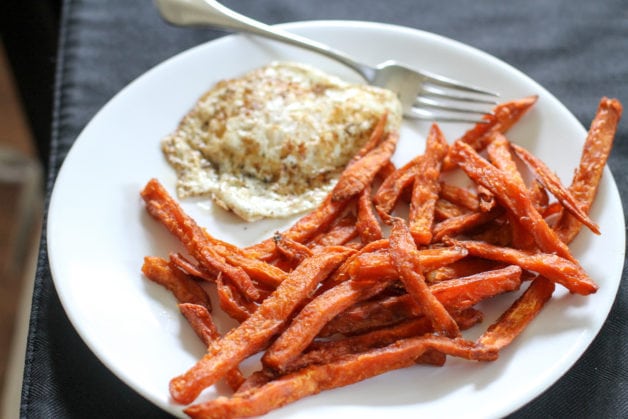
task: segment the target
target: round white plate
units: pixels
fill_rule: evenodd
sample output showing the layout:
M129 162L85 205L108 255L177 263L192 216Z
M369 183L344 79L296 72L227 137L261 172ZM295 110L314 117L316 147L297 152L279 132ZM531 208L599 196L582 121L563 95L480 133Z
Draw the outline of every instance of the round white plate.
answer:
M229 36L185 51L151 70L125 88L94 117L76 141L59 173L50 204L47 235L50 264L55 284L65 310L81 337L109 369L135 390L159 407L180 416L182 407L170 402L168 380L188 369L205 351L180 315L169 292L143 278L139 270L145 255L165 256L180 246L166 231L145 213L139 192L149 179L155 176L173 193L175 176L161 154L159 141L172 130L201 94L219 80L234 77L276 59L307 62L348 79L358 80L348 70L315 55L268 41L244 36ZM420 366L389 373L358 384L309 397L271 413L268 417L320 418L330 414L334 417L395 418L438 417L498 417L513 411L543 392L574 364L600 330L614 299L621 276L625 248L624 219L619 195L611 173L607 168L591 216L601 226L602 238L585 231L572 243L573 252L601 289L590 297L571 295L559 286L553 300L523 334L492 363L475 363L451 358L443 368ZM562 104L536 82L492 56L454 41L425 32L383 24L327 21L287 24L284 28L332 45L372 64L393 58L414 66L500 92L504 100L539 94L539 102L510 133L508 137L539 155L569 185L587 131ZM241 245L252 244L287 226L291 219L246 224L205 201L182 201L185 210L217 237ZM422 151L429 123L405 121L395 161L401 163ZM468 338L476 337L513 301L511 296L497 299L487 311L485 323L465 333ZM450 142L470 127L445 123L443 129ZM198 400L205 400L227 391L219 385L206 390ZM234 324L219 316L218 321L223 331ZM250 372L255 362L248 362L243 368ZM590 104L592 118L598 103Z

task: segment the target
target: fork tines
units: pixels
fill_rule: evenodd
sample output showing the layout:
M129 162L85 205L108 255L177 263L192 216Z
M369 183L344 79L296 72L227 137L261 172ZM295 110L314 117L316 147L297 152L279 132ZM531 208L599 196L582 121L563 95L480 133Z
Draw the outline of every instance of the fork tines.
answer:
M476 87L461 83L455 80L432 74L423 73L424 82L413 106L413 116L418 119L435 120L441 122L453 122L472 123L485 122L482 116L491 114L492 107L498 103L497 98L499 94ZM478 104L477 108L466 106L468 104ZM487 110L485 105L490 105L491 109ZM465 106L460 106L463 102Z

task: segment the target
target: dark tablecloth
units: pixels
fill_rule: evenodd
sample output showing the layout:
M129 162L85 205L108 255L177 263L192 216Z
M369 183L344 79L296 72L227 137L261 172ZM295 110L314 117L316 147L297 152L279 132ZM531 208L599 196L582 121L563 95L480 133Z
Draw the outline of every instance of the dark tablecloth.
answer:
M386 22L426 30L452 38L481 49L518 68L547 87L587 128L601 96L615 96L628 105L628 3L624 0L597 1L577 0L532 0L516 2L480 1L376 0L319 0L315 1L261 0L231 0L224 3L244 13L268 23L318 19L348 19ZM99 109L121 88L159 62L187 48L223 35L220 31L176 28L164 24L149 0L67 0L64 5L56 83L50 166L47 189L49 195L59 167L80 131ZM31 418L161 417L167 415L142 398L108 371L80 339L69 322L61 306L50 275L44 234L36 275L24 377L21 416ZM628 287L625 268L623 282L609 316L599 335L571 370L543 394L513 414L512 418L563 417L582 417L611 418L628 417L628 345ZM625 208L628 194L628 122L620 123L615 147L609 163L620 190Z

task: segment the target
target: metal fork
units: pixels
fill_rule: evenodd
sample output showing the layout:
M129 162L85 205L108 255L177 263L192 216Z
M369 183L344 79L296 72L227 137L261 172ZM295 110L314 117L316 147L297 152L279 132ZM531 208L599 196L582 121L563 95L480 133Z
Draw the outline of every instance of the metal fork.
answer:
M344 53L331 48L321 43L275 28L242 15L213 0L155 0L156 5L164 19L169 23L180 26L210 26L250 33L310 50L324 55L345 65L359 74L368 84L389 89L396 93L401 102L405 118L428 120L443 122L464 122L469 123L482 122L481 116L491 112L463 105L470 104L494 105L497 94L438 75L412 69L392 60L386 61L374 67L356 61Z

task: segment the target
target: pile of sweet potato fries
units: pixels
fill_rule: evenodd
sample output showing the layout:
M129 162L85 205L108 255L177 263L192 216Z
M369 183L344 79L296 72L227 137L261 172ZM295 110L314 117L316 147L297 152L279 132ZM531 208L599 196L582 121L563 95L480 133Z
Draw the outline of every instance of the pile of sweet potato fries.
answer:
M603 98L591 125L573 181L567 188L544 163L520 146L510 143L504 134L535 104L536 96L499 104L491 115L449 145L436 123L430 130L424 153L398 169L391 161L399 134L385 131L385 116L378 122L369 141L348 164L331 193L319 207L286 230L258 244L244 248L216 239L192 220L156 180L150 180L141 193L149 213L181 241L188 254L174 253L167 258L145 257L143 274L172 291L184 316L207 347L207 354L186 372L170 380L171 399L182 404L191 404L204 389L225 378L234 394L189 406L184 411L192 417L221 418L256 416L312 394L364 380L379 374L418 363L442 365L447 355L477 361L491 361L527 326L550 298L557 283L574 293L585 295L596 292L597 286L567 248L583 225L599 235L599 228L588 215L606 164L622 109L618 100ZM509 308L475 342L464 338L460 332L483 321L476 303L525 287ZM212 319L210 300L203 282L216 290L221 309L240 324L221 337ZM241 361L262 352L261 369L245 378L238 367ZM445 181L444 171L462 170L474 184L467 189ZM525 176L518 169L525 166L530 173Z

